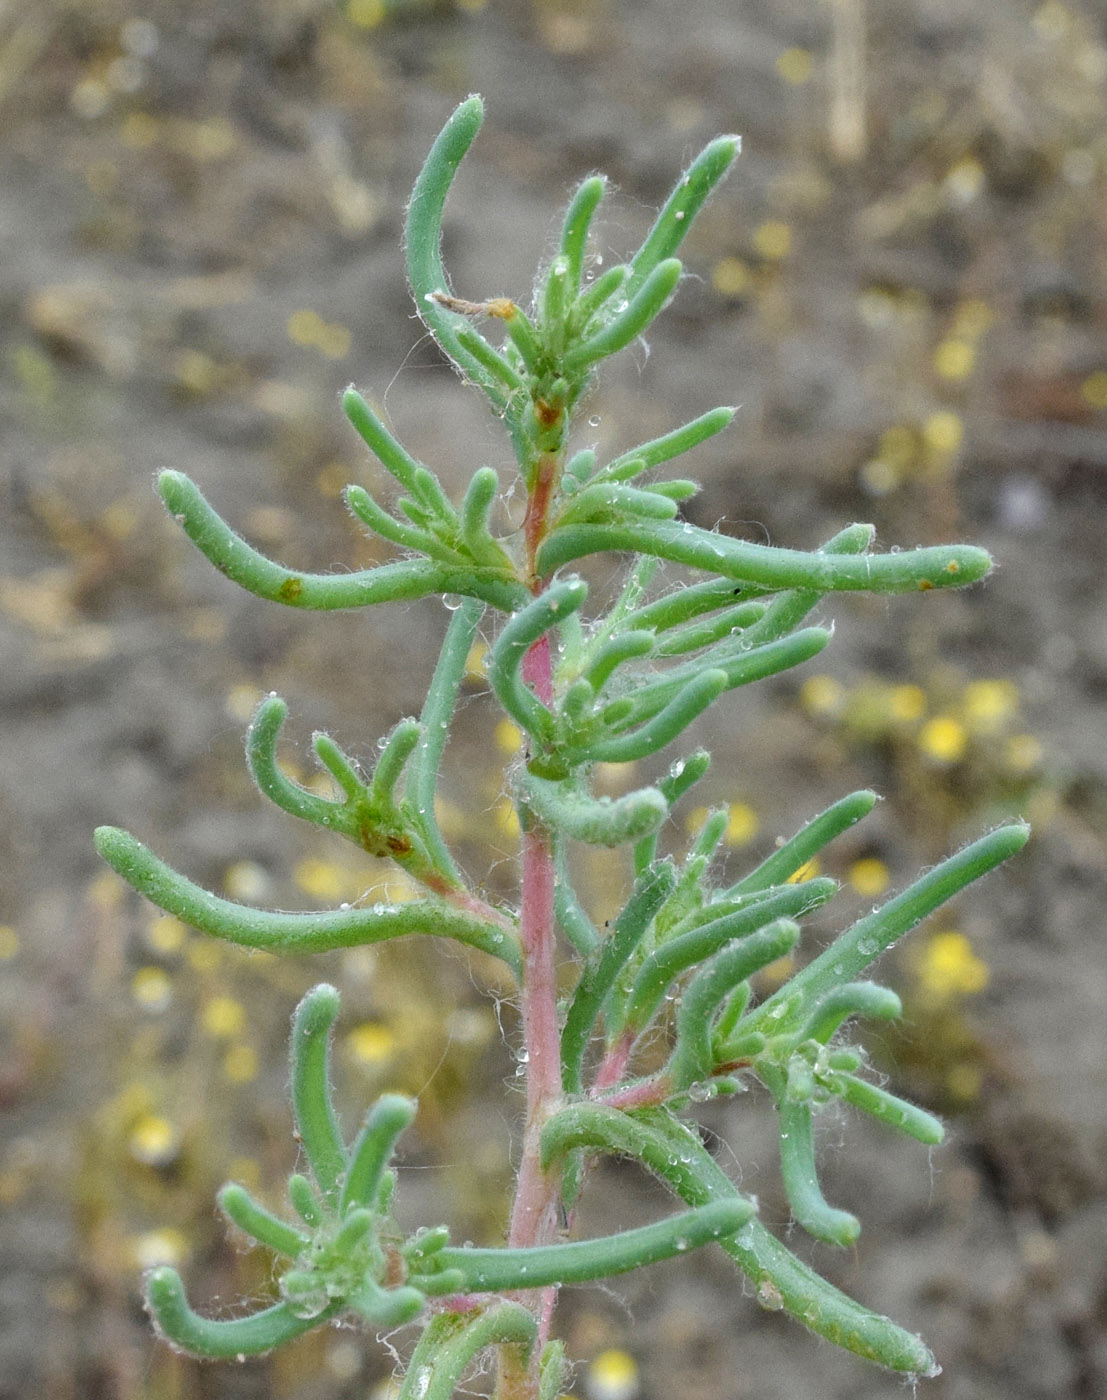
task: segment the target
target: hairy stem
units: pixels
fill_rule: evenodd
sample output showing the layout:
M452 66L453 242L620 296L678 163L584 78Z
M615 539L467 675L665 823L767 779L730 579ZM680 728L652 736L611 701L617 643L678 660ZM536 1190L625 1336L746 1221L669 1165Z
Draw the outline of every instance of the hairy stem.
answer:
M555 867L552 838L544 827L534 822L524 833L522 860L522 903L520 929L523 952L521 1008L527 1101L525 1129L509 1233L509 1246L523 1248L553 1243L558 1236L561 1171L546 1171L541 1164L541 1132L548 1118L560 1107L562 1093L561 1059L557 1009L554 897ZM497 1400L527 1400L537 1394L537 1370L522 1367L518 1352L502 1348ZM528 652L523 665L523 678L546 705L552 700L551 664L548 638L544 635ZM520 1299L535 1308L539 1328L537 1355L547 1338L557 1289L552 1286Z
M537 552L547 533L549 512L554 490L560 476L561 460L556 454L544 453L538 459L524 523L524 538L526 550L526 568L528 583L535 594L541 591L541 581L537 565Z

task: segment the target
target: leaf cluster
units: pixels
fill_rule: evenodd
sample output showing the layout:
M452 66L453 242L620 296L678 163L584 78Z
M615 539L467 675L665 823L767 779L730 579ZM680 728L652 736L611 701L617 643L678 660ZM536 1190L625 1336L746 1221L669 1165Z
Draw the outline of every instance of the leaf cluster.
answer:
M470 302L454 294L441 259L441 226L450 186L483 118L479 99L469 98L450 117L418 178L406 216L407 267L418 311L445 355L486 396L512 441L528 506L521 530L498 536L493 520L502 485L490 467L478 468L458 504L354 388L343 399L349 421L400 491L389 507L355 484L346 495L355 519L400 552L394 561L352 574L298 574L262 556L233 531L182 473L163 472L159 490L188 535L218 568L254 594L303 609L347 608L441 593L459 596L422 711L391 729L368 773L326 733L313 736L315 757L334 787L330 798L289 778L279 759L285 703L273 695L260 704L247 735L247 763L260 791L284 810L401 867L420 891L413 900L317 913L262 912L219 897L170 869L131 835L109 827L96 833L100 852L129 883L161 907L219 938L285 953L317 952L415 933L445 936L499 958L525 994L534 975L518 912L488 899L461 873L434 816L438 773L465 665L483 619L497 633L487 661L490 689L526 739L509 779L523 834L553 862L552 911L578 974L558 1013L560 1095L540 1125L541 1169L569 1211L597 1154L634 1157L684 1205L670 1220L603 1239L502 1250L452 1247L444 1225L401 1237L391 1216L392 1152L416 1105L394 1094L380 1098L347 1148L332 1107L327 1047L339 1004L334 988L318 986L296 1012L291 1050L293 1112L311 1175L289 1178L290 1224L229 1185L219 1199L226 1216L259 1243L288 1260L274 1306L250 1317L216 1322L193 1313L173 1270L155 1270L147 1290L159 1328L173 1343L205 1357L260 1352L344 1313L383 1329L418 1319L424 1324L403 1395L448 1397L468 1361L487 1345L513 1349L537 1396L557 1395L562 1362L526 1292L603 1277L714 1241L722 1246L768 1306L782 1307L819 1335L894 1370L930 1374L935 1363L921 1340L842 1294L775 1239L683 1118L699 1102L761 1083L777 1105L782 1178L796 1221L817 1240L842 1247L858 1238L858 1219L824 1200L815 1164L815 1122L828 1104L841 1101L926 1144L941 1141L941 1123L873 1081L849 1030L857 1020L897 1017L899 997L867 978L880 954L952 896L1021 848L1028 834L1021 822L989 832L848 928L770 994L758 998L756 975L799 949L805 920L837 893L833 880L803 877L812 858L871 811L876 795L861 790L838 801L738 880L721 884L715 872L728 812L711 811L679 860L661 840L674 808L707 771L708 755L696 749L669 763L662 777L614 800L595 793L596 765L656 762L721 695L806 662L829 643L830 629L807 621L826 594L846 590L898 593L973 583L990 569L987 553L962 544L876 554L871 526L850 524L810 553L746 543L677 519L694 482L652 474L726 428L733 411L722 407L601 463L589 447L570 452L571 425L601 362L639 338L679 285L678 249L693 219L738 154L736 137L714 140L683 174L639 249L625 262L593 276L587 242L605 183L592 175L573 192L554 254L527 309L503 295ZM629 895L609 928L597 929L572 886L573 843L627 849ZM590 611L588 585L567 566L597 552L628 555L622 591L606 611ZM692 572L672 581L667 562Z

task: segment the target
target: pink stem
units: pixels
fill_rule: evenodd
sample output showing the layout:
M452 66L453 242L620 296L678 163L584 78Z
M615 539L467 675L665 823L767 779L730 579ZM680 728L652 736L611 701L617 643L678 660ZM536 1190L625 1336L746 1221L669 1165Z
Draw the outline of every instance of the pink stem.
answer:
M662 1074L611 1093L594 1093L590 1096L605 1106L627 1111L637 1108L656 1105L662 1103L673 1094L673 1086L668 1076Z
M597 1070L592 1091L594 1095L621 1081L624 1076L634 1044L635 1037L632 1032L624 1035L608 1051Z
M509 1234L509 1246L519 1248L554 1243L559 1233L560 1172L546 1173L540 1163L540 1135L547 1118L560 1106L563 1092L557 1007L554 912L555 869L549 832L532 824L523 837L520 934L523 954L521 1012L527 1098L524 1136ZM548 642L544 636L529 651L523 662L523 677L543 702L549 704L553 694ZM548 1334L557 1289L543 1289L538 1301L539 1351Z

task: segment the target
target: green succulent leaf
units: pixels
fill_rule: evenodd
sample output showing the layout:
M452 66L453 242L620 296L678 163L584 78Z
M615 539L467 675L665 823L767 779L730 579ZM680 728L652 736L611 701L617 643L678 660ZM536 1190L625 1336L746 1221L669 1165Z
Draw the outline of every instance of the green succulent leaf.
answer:
M763 1306L786 1310L809 1329L833 1343L892 1370L926 1376L938 1373L934 1358L921 1339L852 1300L805 1265L754 1218L738 1233L719 1242L751 1281ZM586 1148L635 1158L690 1206L740 1195L696 1134L664 1109L639 1110L632 1114L594 1104L575 1104L556 1115L545 1126L542 1137L543 1159L548 1167L573 1149Z
M334 1304L312 1317L299 1317L285 1301L248 1316L224 1319L209 1319L195 1312L189 1305L179 1274L172 1267L162 1266L152 1271L146 1278L147 1305L159 1334L174 1348L205 1360L227 1360L264 1354L331 1319L341 1311L341 1304Z
M456 1280L460 1274L465 1292L479 1293L542 1288L556 1284L584 1283L625 1273L723 1239L741 1229L755 1213L753 1203L735 1197L652 1224L598 1239L524 1249L445 1248L432 1257L435 1264L450 1275L448 1288L439 1284L436 1274L418 1275L417 1284L428 1296L457 1291Z
M580 1091L583 1061L589 1040L604 1003L615 984L616 979L646 934L651 922L671 892L675 881L675 873L669 863L659 863L639 878L631 897L616 920L610 935L584 969L568 1009L562 1034L562 1055L565 1084L570 1092Z
M1028 826L1018 823L996 829L936 866L872 914L858 921L761 1005L751 1017L751 1028L762 1028L766 1021L771 1022L785 1003L796 1008L811 1008L836 987L853 980L901 937L956 894L1020 850L1029 836Z
M478 569L464 563L453 565L422 559L404 560L356 572L328 574L297 573L264 557L235 533L210 506L197 487L182 473L168 470L160 474L157 485L167 507L199 550L226 576L256 596L298 608L312 610L343 610L381 602L406 600L451 593L480 599L509 614L526 595L525 586L505 570Z
M668 816L669 806L660 790L654 787L640 789L615 799L595 797L584 789L579 780L550 781L523 770L517 777L523 804L544 826L587 844L612 847L639 840L656 832Z
M982 549L965 545L935 546L884 554L843 555L811 553L749 543L673 520L632 523L576 524L552 531L538 553L538 569L544 578L568 563L594 553L623 551L655 556L768 590L788 589L898 593L968 585L982 579L992 568L992 558Z
M338 1014L339 998L337 990L328 984L320 984L305 996L298 1007L293 1022L291 1041L291 1098L298 1134L313 1175L328 1202L336 1202L349 1163L331 1096L330 1083L330 1034Z
M94 834L99 853L125 881L159 907L193 927L226 941L285 955L327 951L368 944L408 934L430 933L454 939L504 960L516 973L521 968L521 954L516 934L441 899L431 898L320 913L290 913L258 910L222 898L198 886L163 863L131 835L116 828L102 827Z
M517 1303L500 1301L483 1310L463 1312L443 1312L430 1319L412 1356L397 1400L449 1400L469 1365L488 1347L508 1345L517 1349L524 1361L528 1358L538 1335L537 1323L530 1310Z

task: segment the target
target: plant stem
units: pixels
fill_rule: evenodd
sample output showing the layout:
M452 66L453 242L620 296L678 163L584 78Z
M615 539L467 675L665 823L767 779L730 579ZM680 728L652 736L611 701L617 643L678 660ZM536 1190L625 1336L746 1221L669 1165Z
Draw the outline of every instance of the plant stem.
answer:
M534 823L524 832L522 859L522 901L520 930L523 952L521 1011L527 1100L525 1128L509 1233L509 1245L517 1249L553 1243L558 1238L561 1171L545 1172L540 1161L541 1132L548 1118L560 1107L562 1098L561 1056L557 1009L554 900L555 868L551 835L543 826ZM517 1349L502 1348L497 1400L528 1400L537 1394L537 1370L522 1368ZM545 704L552 700L551 659L546 635L529 649L523 664L523 677ZM547 1339L557 1289L550 1287L520 1298L535 1310L540 1329L535 1359Z
M541 591L541 581L537 566L538 549L547 533L549 511L555 487L559 478L562 464L560 455L552 453L543 453L538 459L524 523L527 577L532 590L536 594Z

